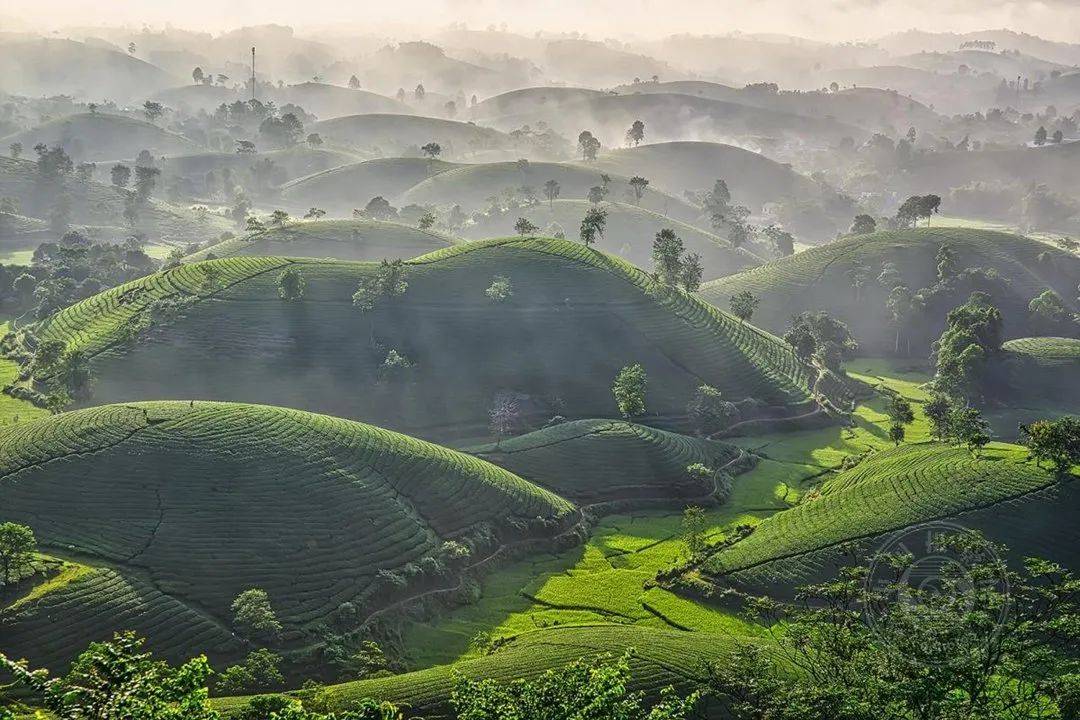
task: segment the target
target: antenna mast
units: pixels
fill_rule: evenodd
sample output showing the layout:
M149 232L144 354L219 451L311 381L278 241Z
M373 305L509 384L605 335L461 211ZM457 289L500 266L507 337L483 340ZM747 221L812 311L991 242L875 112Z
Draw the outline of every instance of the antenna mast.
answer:
M256 78L255 63L256 49L254 45L251 49L252 59L252 100L256 100Z

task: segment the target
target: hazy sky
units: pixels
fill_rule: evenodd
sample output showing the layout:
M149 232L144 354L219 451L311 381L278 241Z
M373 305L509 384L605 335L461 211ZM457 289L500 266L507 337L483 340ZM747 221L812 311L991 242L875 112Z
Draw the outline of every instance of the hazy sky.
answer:
M778 32L831 40L873 37L893 31L917 28L944 32L1005 27L1063 41L1080 42L1080 0L770 0L517 0L272 0L2 0L0 15L51 29L74 24L172 24L176 26L215 31L246 24L283 23L298 27L351 25L355 30L398 35L414 31L420 34L457 21L475 28L504 23L512 30L582 31L594 37L651 36L679 32L723 34L736 30L748 32Z

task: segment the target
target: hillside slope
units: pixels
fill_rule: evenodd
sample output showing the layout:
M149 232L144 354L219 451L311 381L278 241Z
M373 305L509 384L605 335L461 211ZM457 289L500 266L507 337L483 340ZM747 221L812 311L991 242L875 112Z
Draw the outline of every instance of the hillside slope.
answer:
M797 361L784 342L682 293L661 289L644 273L622 261L567 241L513 238L464 244L417 258L405 264L407 292L366 315L352 305L358 282L376 271L374 264L271 258L231 258L181 266L104 292L58 313L32 328L39 340L58 339L89 354L97 376L96 403L173 396L265 402L360 418L427 437L485 435L493 400L507 392L518 399L525 420L547 420L558 406L570 418L611 416L616 411L609 382L625 364L641 363L649 373L648 421L667 422L680 418L694 389L704 381L717 386L732 402L750 397L781 415L810 409L811 370ZM276 278L287 266L299 270L307 283L302 302L281 301ZM513 296L497 303L484 293L498 275L510 279ZM391 348L404 355L413 365L392 373L381 367Z
M426 231L402 224L363 219L365 220L333 220L303 221L228 240L207 247L184 259L188 262L206 259L211 254L215 257L250 256L285 256L367 261L377 261L383 259L407 259L454 244L453 240L432 231Z
M399 195L426 178L459 166L452 163L421 158L383 158L348 164L300 178L287 183L281 188L281 198L287 207L303 209L315 206L336 214L347 214L356 208L362 209L374 196L381 196L395 203Z
M265 589L283 626L287 646L313 642L315 626L326 621L343 601L357 604L362 617L383 604L446 580L439 573L413 576L406 587L387 586L376 574L440 555L441 542L454 537L474 547L479 558L523 532L555 532L571 519L572 507L563 500L481 460L368 425L288 409L198 401L102 406L16 425L0 434L0 499L5 519L31 525L43 550L72 558L85 569L75 581L44 588L0 614L6 652L55 668L90 641L127 627L149 635L151 645L173 659L205 651L215 658L235 656L244 644L232 634L230 604L238 593L253 586Z
M199 149L198 145L184 137L147 122L125 116L100 113L79 113L50 121L40 126L0 139L4 147L18 141L28 151L40 142L50 147L61 145L75 162L91 162L122 159L133 161L141 150L147 150L154 156L190 153Z
M885 305L890 288L883 287L876 281L884 262L893 263L912 293L937 281L937 252L945 244L956 252L958 268L984 268L995 272L1000 280L992 280L991 295L1004 314L1006 337L1029 335L1027 306L1031 299L1050 287L1071 307L1080 278L1080 258L1026 237L998 232L958 228L921 228L847 237L705 285L700 296L718 306L727 307L730 296L747 289L762 299L753 320L773 332L782 333L795 310L825 310L847 323L865 352L881 352L894 349L896 335ZM974 286L960 281L955 292L944 297L920 319L921 327L910 332L913 349L925 347L940 334L948 309L963 303ZM849 273L859 267L864 268L865 283L857 295Z
M489 150L506 148L511 144L508 136L496 130L456 121L421 116L379 113L343 116L315 123L307 130L320 134L324 140L357 149L368 150L378 148L383 155L398 154L408 149L415 153L422 145L432 142L440 144L444 157L457 158L466 157Z

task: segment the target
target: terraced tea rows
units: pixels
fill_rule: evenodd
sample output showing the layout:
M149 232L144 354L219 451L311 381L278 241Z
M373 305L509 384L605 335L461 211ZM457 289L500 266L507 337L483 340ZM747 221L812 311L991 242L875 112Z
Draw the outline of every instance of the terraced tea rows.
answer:
M1041 366L1054 367L1074 364L1080 362L1080 339L1056 337L1030 337L1011 340L1004 343L1003 349L1010 352L1033 360Z
M732 402L753 396L782 415L812 408L809 389L812 374L782 341L682 293L658 287L645 273L622 261L567 241L521 238L470 243L421 256L407 264L408 291L365 317L350 302L358 282L375 269L369 264L245 257L190 264L115 288L65 310L34 328L39 339L54 338L94 355L97 403L172 396L262 402L360 418L428 437L483 436L494 396L507 392L523 396L525 413L543 421L555 413L556 397L568 417L604 417L615 413L609 379L628 363L641 362L649 373L648 416L661 420L682 415L693 390L704 381L718 387ZM125 329L156 300L185 297L191 302L175 315L155 323L132 344ZM287 303L279 300L275 277L286 264L301 270L307 283L303 302ZM390 347L414 362L403 378L388 381L379 369ZM514 295L498 304L483 293L497 275L510 277ZM381 349L371 347L373 329Z
M376 261L383 259L407 259L453 244L455 240L447 236L397 223L368 220L322 220L310 222L299 222L250 235L229 239L208 247L186 258L187 262L203 260L210 256L218 257L247 256L285 256L311 258L329 258L341 260Z
M707 283L699 294L707 301L726 309L731 295L747 290L762 299L753 320L772 332L783 332L794 310L825 310L848 323L864 352L893 349L895 331L884 303L891 288L882 288L876 280L884 262L894 263L903 281L913 292L936 283L937 263L935 256L942 244L953 248L959 268L987 268L1009 283L1006 288L994 293L994 300L1005 316L1005 333L1023 334L1028 323L1028 302L1047 288L1054 289L1071 308L1080 276L1080 258L1026 237L999 232L961 228L923 228L852 236ZM925 342L936 338L943 326L945 312L966 299L967 290L927 324ZM860 266L864 269L864 285L857 294L849 273Z
M718 470L745 456L735 447L714 441L699 439L624 422L605 420L582 420L560 424L553 427L504 440L496 444L472 449L473 453L557 493L580 502L598 502L633 497L644 497L680 500L710 496L719 489L712 481L693 481L685 470L689 464L699 463ZM734 474L745 467L729 468Z
M702 570L713 576L727 575L750 582L791 582L806 571L800 559L819 551L932 520L953 517L1052 487L1056 481L1050 473L1025 460L1025 450L1011 446L986 450L982 459L976 459L964 449L925 443L877 452L857 466L823 483L819 497L807 499L797 506L777 514L760 523L750 536L709 558ZM808 567L815 565L811 557Z
M631 661L632 689L654 696L669 684L686 691L699 679L702 664L721 655L732 647L732 638L708 633L687 633L613 625L591 626L586 625L538 630L515 637L492 655L396 676L336 685L329 688L331 707L344 709L360 698L371 697L392 701L406 707L409 715L433 720L453 717L448 701L458 675L472 679L487 678L506 681L518 678L531 678L581 658L607 654L619 655L628 649L635 650ZM246 703L246 698L224 698L215 703L229 718Z
M5 633L29 643L38 624L56 622L55 634L69 633L70 643L43 660L66 661L60 653L126 626L131 617L119 608L149 603L141 623L159 624L158 611L175 615L177 637L193 637L205 623L221 625L230 617L229 604L240 591L255 586L264 588L293 641L348 600L363 609L413 590L380 586L375 574L438 555L441 541L477 533L511 537L520 532L506 522L543 520L547 532L555 532L572 518L570 503L482 460L368 425L281 408L201 402L158 402L98 407L16 425L0 435L0 501L5 519L31 525L44 549L104 567L86 580L22 605ZM129 589L115 595L114 613L99 608L100 583L123 583ZM25 653L36 661L48 648L29 644ZM166 644L165 649L195 652L210 648Z

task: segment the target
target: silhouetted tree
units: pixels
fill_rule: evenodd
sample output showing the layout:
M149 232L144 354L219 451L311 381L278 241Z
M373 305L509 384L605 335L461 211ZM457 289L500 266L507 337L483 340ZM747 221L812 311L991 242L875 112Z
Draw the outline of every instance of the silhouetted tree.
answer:
M645 124L640 120L635 120L627 131L626 134L627 143L637 146L643 141L645 132Z
M760 301L752 292L745 290L732 295L729 302L731 311L742 323L750 320Z

